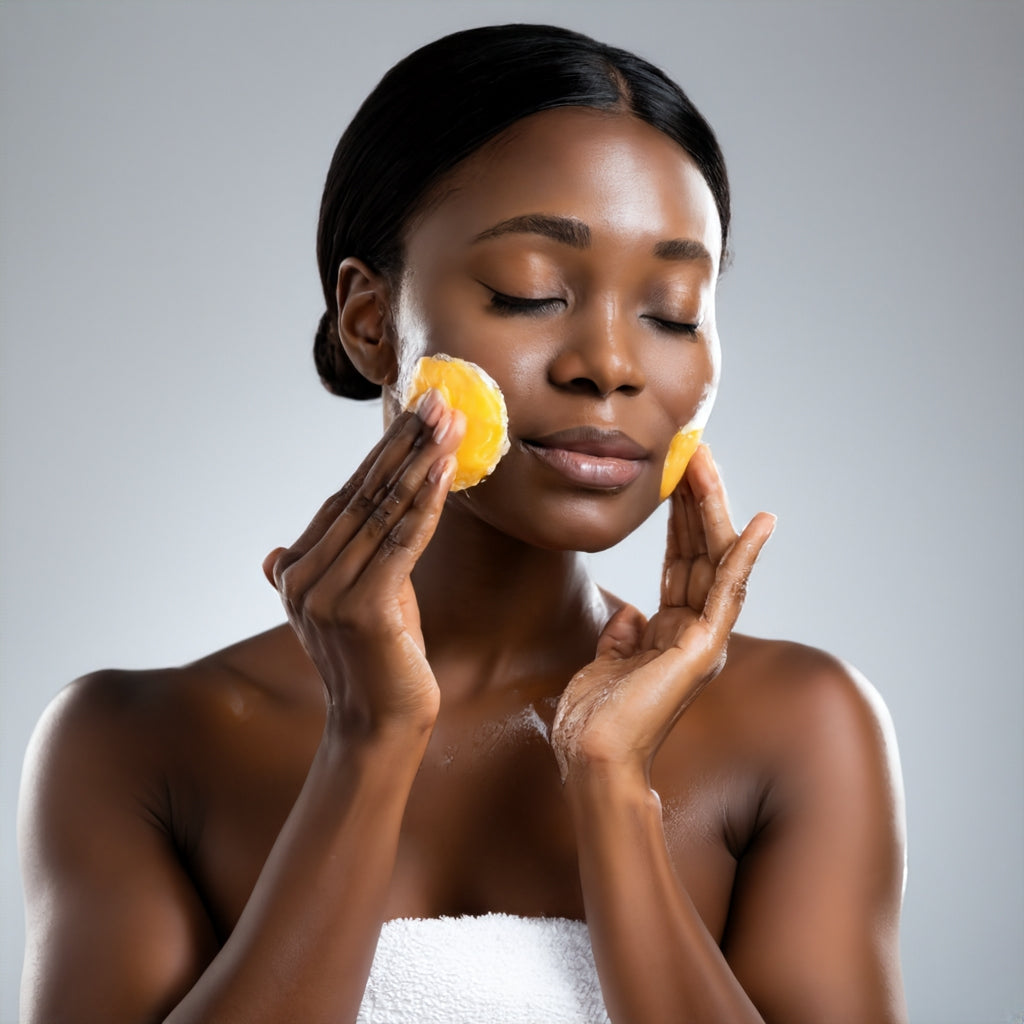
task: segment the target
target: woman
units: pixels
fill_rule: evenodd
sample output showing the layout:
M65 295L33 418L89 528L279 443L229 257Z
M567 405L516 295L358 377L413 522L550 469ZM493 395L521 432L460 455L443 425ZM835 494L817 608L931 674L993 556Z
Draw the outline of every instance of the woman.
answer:
M22 836L29 925L23 1000L28 1021L395 1021L387 959L397 920L456 917L455 934L498 912L501 929L560 921L586 939L611 1021L903 1021L897 944L904 852L899 772L888 719L872 689L852 671L818 650L731 634L751 568L774 523L761 513L737 536L709 450L700 448L672 496L660 607L650 621L590 581L579 553L613 546L655 511L668 444L681 427L707 416L719 379L714 290L728 242L729 196L723 160L710 128L675 85L639 58L558 28L509 26L458 33L415 52L383 78L340 141L324 192L318 249L327 308L314 346L323 382L340 395L385 398L383 439L290 548L272 551L263 567L285 602L289 623L178 670L98 673L72 684L46 713L31 747ZM480 363L505 392L512 449L480 486L450 494L454 453L466 423L432 391L410 412L401 403L413 359L441 352ZM487 1020L514 1020L515 1006L490 1006ZM472 978L472 949L455 964Z

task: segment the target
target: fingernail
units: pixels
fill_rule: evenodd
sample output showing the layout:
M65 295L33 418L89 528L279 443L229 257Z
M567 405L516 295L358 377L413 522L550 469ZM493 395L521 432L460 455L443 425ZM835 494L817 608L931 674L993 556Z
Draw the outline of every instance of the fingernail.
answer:
M454 473L455 459L453 455L448 455L432 463L427 475L429 480L435 484L441 482L444 477Z
M431 388L423 393L416 405L415 412L422 422L429 426L435 425L443 407L442 397L437 389Z
M452 421L452 416L450 415L442 415L440 419L434 428L433 439L436 444L440 444L448 434Z

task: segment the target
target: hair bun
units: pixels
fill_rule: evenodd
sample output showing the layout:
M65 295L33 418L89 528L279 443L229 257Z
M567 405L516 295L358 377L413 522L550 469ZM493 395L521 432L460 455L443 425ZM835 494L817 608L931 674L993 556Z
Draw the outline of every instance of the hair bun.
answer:
M362 376L353 365L340 341L335 328L335 319L328 310L320 319L315 337L313 353L316 367L322 383L328 391L339 396L362 400L380 397L382 388Z

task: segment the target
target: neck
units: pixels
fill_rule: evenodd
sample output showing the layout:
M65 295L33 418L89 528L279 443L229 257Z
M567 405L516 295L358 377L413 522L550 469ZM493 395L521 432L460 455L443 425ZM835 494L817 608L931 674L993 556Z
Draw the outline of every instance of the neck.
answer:
M472 692L534 680L560 680L562 686L577 669L593 658L597 637L610 612L606 600L589 576L580 553L537 549L495 530L450 500L433 539L418 563L413 578L427 651L442 690Z

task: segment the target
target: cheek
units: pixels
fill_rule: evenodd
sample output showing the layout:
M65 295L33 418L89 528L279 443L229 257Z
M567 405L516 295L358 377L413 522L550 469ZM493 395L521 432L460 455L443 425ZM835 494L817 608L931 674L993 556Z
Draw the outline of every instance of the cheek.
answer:
M502 319L490 314L479 297L456 288L445 290L442 286L433 293L429 302L403 297L394 316L399 343L399 371L394 393L398 400L405 394L418 360L424 355L444 354L476 363L497 382L509 403L510 416L516 404L536 393L546 380L546 367L549 356L549 342L536 323L514 318Z
M406 279L403 283L394 312L394 322L398 340L399 386L407 382L418 360L425 355L447 354L467 359L458 340L465 317L464 306L447 294L433 289L433 282Z
M386 406L392 415L400 409L408 390L419 359L428 352L429 340L429 322L422 310L409 296L409 289L403 284L393 314L393 320L397 337L398 372L396 382L387 394Z
M703 355L697 374L700 389L696 404L688 421L680 426L703 429L706 425L717 396L721 373L721 350L717 334L713 327L706 345L702 347Z
M556 323L523 317L495 318L481 296L439 279L420 282L420 289L403 287L394 317L399 343L399 375L391 396L391 407L397 411L420 356L443 353L479 364L498 384L507 402L512 435L533 429L539 412L550 408L550 363L565 342ZM697 441L705 426L716 396L720 372L720 344L713 324L701 341L679 339L667 345L652 342L645 331L632 339L634 357L642 358L647 393L646 436L662 435L667 461L663 486L674 488L686 467L679 455L681 443L672 436L697 430ZM670 442L676 446L669 458Z
M664 351L650 362L646 376L647 386L656 393L665 416L675 429L703 427L706 423L717 394L721 368L720 349L716 335L699 340L681 342L679 349Z
M681 481L690 460L700 444L717 395L721 365L720 348L717 335L713 333L707 344L701 346L701 358L695 360L687 380L687 386L678 390L678 396L672 404L671 421L677 428L669 443L662 469L659 497L662 501L669 497Z

